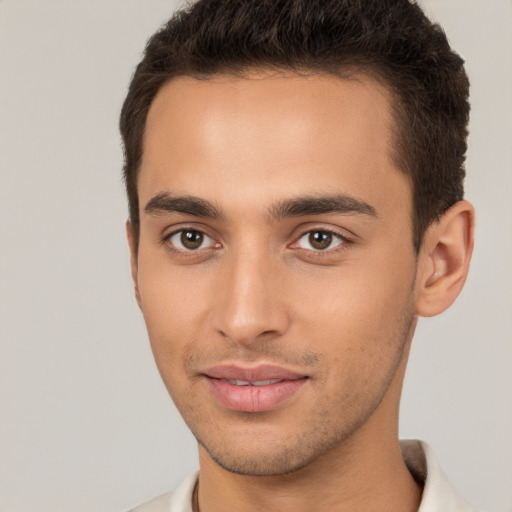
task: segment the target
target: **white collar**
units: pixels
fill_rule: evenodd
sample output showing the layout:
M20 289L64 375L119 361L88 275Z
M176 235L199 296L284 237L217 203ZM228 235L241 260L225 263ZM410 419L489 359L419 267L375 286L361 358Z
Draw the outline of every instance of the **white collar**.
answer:
M428 444L422 441L414 440L401 440L400 444L404 460L410 472L417 481L424 486L421 503L418 512L475 512L471 508L466 505L456 494L438 463L432 450Z

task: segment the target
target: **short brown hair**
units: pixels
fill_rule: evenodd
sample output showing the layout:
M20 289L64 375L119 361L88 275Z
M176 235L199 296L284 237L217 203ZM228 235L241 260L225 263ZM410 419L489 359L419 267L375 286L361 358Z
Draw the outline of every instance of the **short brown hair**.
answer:
M120 126L124 147L124 175L129 203L130 217L137 235L139 228L137 177L142 157L146 118L152 102L161 87L172 78L183 75L204 79L216 73L240 73L257 68L327 73L342 77L359 73L369 74L383 83L392 92L395 123L394 158L399 168L410 177L413 193L413 244L418 251L427 227L463 196L464 165L469 114L469 84L461 57L451 50L443 30L426 17L416 2L407 0L199 0L186 9L179 11L148 41L143 58L135 70L121 114Z

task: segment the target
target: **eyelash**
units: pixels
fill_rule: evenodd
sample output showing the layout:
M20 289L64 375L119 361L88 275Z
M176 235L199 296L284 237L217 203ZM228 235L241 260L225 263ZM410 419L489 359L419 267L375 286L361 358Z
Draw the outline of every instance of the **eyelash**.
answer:
M288 247L308 252L316 256L320 256L346 249L348 245L352 244L353 240L347 236L333 230L319 227L301 232ZM190 257L209 251L217 249L221 247L221 243L217 242L203 230L198 228L185 227L175 230L163 237L162 242L166 246L169 251L185 256ZM193 249L182 248L176 247L176 244L172 242L172 238L179 234L188 233L196 233L213 241L208 247ZM338 243L333 247L328 247L325 249L304 248L299 245L300 241L305 237L316 233L326 234L334 239L338 239Z

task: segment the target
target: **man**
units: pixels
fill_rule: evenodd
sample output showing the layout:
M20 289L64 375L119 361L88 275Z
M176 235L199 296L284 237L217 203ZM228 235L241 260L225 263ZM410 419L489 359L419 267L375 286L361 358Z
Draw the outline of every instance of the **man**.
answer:
M198 441L200 470L174 491L135 509L139 511L379 511L469 511L448 486L427 444L398 441L398 409L407 359L418 316L435 316L450 306L464 286L473 244L474 208L462 198L468 114L468 83L461 58L452 52L441 29L427 20L417 5L405 0L201 0L179 14L153 36L134 75L121 117L130 217L127 228L136 298L143 313L157 366L173 400Z

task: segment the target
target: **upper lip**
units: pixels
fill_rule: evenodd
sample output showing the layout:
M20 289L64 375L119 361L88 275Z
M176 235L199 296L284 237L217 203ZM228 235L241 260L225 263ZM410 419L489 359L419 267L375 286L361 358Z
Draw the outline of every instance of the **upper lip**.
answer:
M307 375L296 372L276 365L266 364L262 364L252 367L233 364L221 364L209 368L202 373L208 377L226 380L236 380L252 382L271 380L295 380L307 377Z

